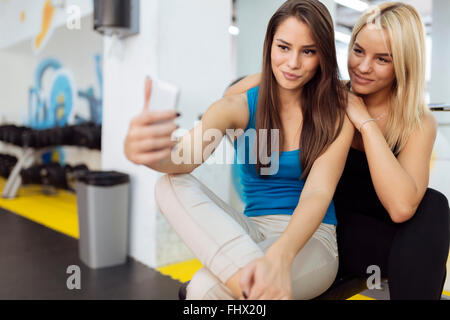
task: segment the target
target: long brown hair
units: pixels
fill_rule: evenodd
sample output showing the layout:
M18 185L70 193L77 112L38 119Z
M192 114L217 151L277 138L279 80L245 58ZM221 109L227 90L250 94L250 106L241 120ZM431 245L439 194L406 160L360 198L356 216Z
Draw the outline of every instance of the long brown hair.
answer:
M273 129L283 129L279 111L280 100L278 94L278 85L272 71L271 50L274 36L279 25L289 17L295 17L308 26L315 42L320 59L319 67L315 75L302 89L301 102L303 118L302 130L299 145L301 149L299 161L302 169L301 179L305 179L308 175L314 162L328 147L337 137L342 128L345 112L347 97L345 90L339 79L339 74L335 48L334 29L332 19L326 7L317 0L289 0L284 3L271 18L268 25L264 44L262 77L259 91L255 125L258 143L260 129L267 129L269 133ZM263 165L260 160L260 150L265 150L270 158L271 154L271 138L266 136L258 147L256 169L258 175L261 168L270 165ZM283 130L280 130L280 148L284 145Z

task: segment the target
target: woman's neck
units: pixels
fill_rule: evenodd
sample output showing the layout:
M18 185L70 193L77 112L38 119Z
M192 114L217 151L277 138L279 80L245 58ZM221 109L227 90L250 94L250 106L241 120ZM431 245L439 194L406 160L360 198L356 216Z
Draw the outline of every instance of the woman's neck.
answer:
M288 90L280 87L278 93L279 91L279 96L281 109L286 111L298 108L300 108L301 104L301 93L302 93L301 89L299 90Z
M375 93L363 96L363 99L368 109L369 113L373 116L378 116L383 112L387 112L389 109L389 97L391 93L391 89L390 88L386 88L376 93Z

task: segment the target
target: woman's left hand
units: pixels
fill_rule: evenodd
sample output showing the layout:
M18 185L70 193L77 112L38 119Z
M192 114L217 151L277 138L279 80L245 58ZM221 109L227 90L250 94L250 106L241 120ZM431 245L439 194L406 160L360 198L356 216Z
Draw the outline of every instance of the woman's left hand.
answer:
M263 257L255 260L244 267L240 281L241 288L247 297L247 299L254 300L286 300L291 299L291 277L290 273L292 264L282 259L274 259L266 255Z
M363 122L371 118L367 108L362 98L350 92L348 94L348 101L346 111L347 115L357 130L358 130Z

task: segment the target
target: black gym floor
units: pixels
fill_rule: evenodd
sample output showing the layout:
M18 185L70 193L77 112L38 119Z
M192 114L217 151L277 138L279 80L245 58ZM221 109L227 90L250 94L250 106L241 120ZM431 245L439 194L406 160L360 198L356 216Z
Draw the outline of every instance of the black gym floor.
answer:
M10 212L0 208L0 300L32 299L41 300L105 299L138 300L178 300L178 290L181 283L152 269L133 259L129 258L126 264L121 266L93 270L85 266L78 257L78 240L72 238ZM72 265L80 266L81 274L80 281L81 289L68 289L67 282L72 273L67 273L67 268Z

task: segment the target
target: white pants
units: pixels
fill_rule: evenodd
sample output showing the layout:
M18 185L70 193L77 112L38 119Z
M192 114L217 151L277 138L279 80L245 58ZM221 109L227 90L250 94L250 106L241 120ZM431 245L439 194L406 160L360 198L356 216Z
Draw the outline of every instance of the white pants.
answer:
M191 174L179 174L177 175L164 175L158 180L155 191L155 198L160 210L180 237L204 266L193 277L187 288L187 299L199 300L204 299L237 299L225 284L228 279L253 260L262 256L288 226L291 215L269 215L257 217L247 217L224 202ZM338 269L338 256L335 226L322 223L295 258L291 269L292 295L294 299L312 299L327 290L334 280Z

